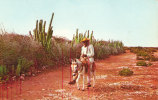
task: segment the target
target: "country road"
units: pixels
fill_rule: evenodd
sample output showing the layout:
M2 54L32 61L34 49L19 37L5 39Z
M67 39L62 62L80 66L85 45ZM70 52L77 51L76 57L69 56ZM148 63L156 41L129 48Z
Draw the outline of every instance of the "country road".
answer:
M123 54L114 56L110 56L110 57L103 60L96 61L96 67L97 65L96 74L96 84L95 88L91 88L84 90L86 91L77 90L76 85L69 85L68 83L70 80L70 66L63 67L63 75L62 72L62 67L59 68L55 70L52 70L44 72L36 76L28 78L23 82L21 84L21 90L17 89L17 87L16 83L12 84L13 88L9 88L8 92L8 96L6 99L6 93L2 94L2 90L1 93L1 97L0 99L5 100L63 100L116 100L158 100L158 62L151 62L154 64L150 67L136 66L136 55L132 53L128 52ZM120 76L119 77L118 73L123 67L129 67L133 72L134 70L134 75L128 77ZM154 54L158 57L158 52ZM63 81L62 78L62 74L63 76Z

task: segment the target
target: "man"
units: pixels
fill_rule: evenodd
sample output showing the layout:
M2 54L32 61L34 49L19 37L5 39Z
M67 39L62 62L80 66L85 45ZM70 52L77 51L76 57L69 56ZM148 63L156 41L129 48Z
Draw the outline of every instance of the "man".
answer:
M91 79L90 76L90 71L92 71L92 67L94 62L94 57L93 59L94 53L94 49L93 45L89 43L89 39L88 38L84 38L82 41L83 45L81 49L81 58L86 58L88 65L88 77L87 78L88 82L87 87L91 87L91 83L90 85L91 80L89 79ZM77 77L77 75L73 77L73 81L69 82L69 84L75 84Z

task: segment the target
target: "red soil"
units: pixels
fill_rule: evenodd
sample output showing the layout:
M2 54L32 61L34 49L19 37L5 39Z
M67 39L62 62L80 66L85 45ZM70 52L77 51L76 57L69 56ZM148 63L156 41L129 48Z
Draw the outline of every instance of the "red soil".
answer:
M151 62L154 64L150 67L136 66L136 55L132 53L128 52L127 53L115 56L111 56L108 58L103 60L97 61L96 60L97 71L96 75L97 79L96 80L96 84L95 88L91 88L84 90L86 91L77 90L76 84L74 85L69 85L68 83L70 80L70 67L63 67L63 85L62 82L62 68L58 68L57 70L51 70L38 75L34 77L31 77L22 82L21 87L21 94L20 91L20 86L15 83L12 86L14 87L8 89L8 97L6 90L2 89L0 92L0 100L13 100L63 100L97 100L158 100L158 62ZM119 77L118 72L124 67L129 67L133 72L134 70L134 75L128 77L120 76ZM154 54L158 57L158 52ZM82 84L79 85L82 86Z

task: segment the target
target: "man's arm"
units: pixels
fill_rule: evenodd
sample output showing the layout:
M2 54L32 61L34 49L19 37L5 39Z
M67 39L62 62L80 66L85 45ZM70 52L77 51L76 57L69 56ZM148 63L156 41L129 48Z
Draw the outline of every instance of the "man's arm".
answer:
M79 57L83 57L83 46L81 49L81 56Z

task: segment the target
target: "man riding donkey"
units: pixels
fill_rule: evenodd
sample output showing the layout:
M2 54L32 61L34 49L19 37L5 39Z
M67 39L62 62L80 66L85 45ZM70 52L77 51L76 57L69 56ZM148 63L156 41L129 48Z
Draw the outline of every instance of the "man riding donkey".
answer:
M93 55L94 57L94 49L93 45L88 42L91 41L87 38L84 38L82 41L83 45L81 49L81 54L80 59L82 63L83 64L87 65L88 69L88 77L87 78L88 82L87 87L91 87L91 83L90 85L91 79L91 74L90 73L93 69L94 71L95 66L94 59ZM75 84L76 82L77 77L78 79L78 74L76 73L74 77L73 75L73 81L70 81L69 84Z

